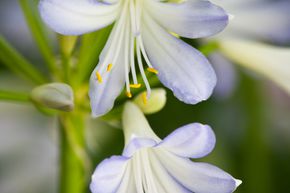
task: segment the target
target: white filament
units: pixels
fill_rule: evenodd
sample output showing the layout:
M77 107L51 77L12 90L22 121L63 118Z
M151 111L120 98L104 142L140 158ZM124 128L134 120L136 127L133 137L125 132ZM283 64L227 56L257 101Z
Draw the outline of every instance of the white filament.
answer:
M104 73L109 64L110 68L114 68L115 64L119 62L124 63L125 73L125 78L126 92L130 94L130 76L129 71L131 70L132 77L135 88L139 86L138 82L135 65L135 51L136 51L138 67L147 91L147 99L150 97L151 91L150 85L145 73L142 61L142 55L149 68L153 68L147 55L146 52L141 35L141 27L142 8L143 0L124 0L120 16L116 23L112 33L114 33L110 44L107 52L102 62L98 71L100 75ZM124 61L118 61L120 53L122 52L122 49L124 49Z
M151 89L149 83L145 74L142 61L140 48L139 43L137 40L136 44L137 54L137 58L140 72L144 82L145 86L147 90L147 100L150 97L151 93Z

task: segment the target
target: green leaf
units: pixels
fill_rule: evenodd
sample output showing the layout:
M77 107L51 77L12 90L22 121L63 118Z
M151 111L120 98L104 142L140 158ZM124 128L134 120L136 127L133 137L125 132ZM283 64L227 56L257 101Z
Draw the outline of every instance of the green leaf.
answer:
M79 60L77 66L78 77L76 78L77 83L81 83L89 78L90 74L93 70L94 68L97 64L99 56L107 40L111 30L112 26L108 26L108 27L102 29L96 32L84 35L82 38L80 51L79 56Z
M35 83L40 84L44 83L47 81L46 80L42 74L31 64L20 54L7 42L5 40L1 35L0 38L0 61L5 65L13 72L23 78L30 80Z
M19 3L21 7L27 23L30 29L34 39L35 40L40 51L48 66L48 67L52 73L56 73L57 71L55 58L53 52L46 34L39 16L37 8L37 4L36 1L28 0L19 0Z
M29 101L29 94L25 93L23 93L12 91L8 91L0 90L0 100L9 101L27 102Z

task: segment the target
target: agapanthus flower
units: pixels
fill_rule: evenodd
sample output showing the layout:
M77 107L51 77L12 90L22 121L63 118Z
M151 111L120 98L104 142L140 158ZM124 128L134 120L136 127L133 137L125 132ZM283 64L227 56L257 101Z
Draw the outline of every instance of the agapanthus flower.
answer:
M274 82L289 93L290 93L290 48L280 46L276 46L282 44L286 45L290 43L290 16L289 12L290 8L290 1L286 0L269 1L267 0L237 0L233 1L227 0L212 0L222 6L230 13L234 15L234 19L230 23L224 32L215 37L214 39L220 45L219 54L215 54L211 56L211 62L216 66L226 65L226 58L247 68L265 76ZM220 82L228 82L221 79L227 78L222 71L220 77L216 70ZM222 64L218 61L223 61L223 64Z
M211 36L223 30L228 22L228 15L223 9L205 0L188 0L177 3L159 1L155 0L109 0L105 1L89 0L41 0L39 5L41 16L48 25L57 32L66 35L79 35L97 30L109 25L114 22L114 26L105 46L99 58L99 62L92 74L90 80L90 95L93 116L99 116L104 114L112 108L115 100L122 90L125 84L127 97L132 97L131 90L141 87L141 82L138 81L136 73L137 65L147 91L147 99L150 95L150 86L145 73L145 69L150 72L157 74L161 82L167 87L173 91L175 96L182 101L189 104L194 104L207 99L211 94L216 82L216 76L211 66L206 58L198 51L175 36L176 34L183 37L190 38L198 38Z
M123 126L125 138L125 148L121 156L113 156L101 162L97 167L92 177L90 188L93 193L167 193L171 192L178 193L230 193L234 191L241 182L222 170L212 165L205 163L191 161L190 158L199 158L203 157L211 152L215 145L215 136L211 128L207 125L196 123L189 124L181 127L173 132L162 140L153 132L142 112L135 104L129 102L125 104L123 115Z

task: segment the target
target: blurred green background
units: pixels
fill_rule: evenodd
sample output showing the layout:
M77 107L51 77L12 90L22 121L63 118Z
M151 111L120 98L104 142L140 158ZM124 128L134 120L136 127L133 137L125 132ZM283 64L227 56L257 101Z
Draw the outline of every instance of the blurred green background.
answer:
M210 125L215 131L217 138L216 148L210 155L197 161L205 161L218 166L239 179L243 180L243 184L238 188L237 193L290 193L290 97L270 82L249 72L237 66L235 75L237 80L231 93L225 96L215 95L209 100L194 106L186 105L176 99L169 90L167 93L168 101L164 109L159 113L147 116L152 127L160 137L164 137L173 130L185 124L193 122L199 122ZM0 101L0 193L56 193L58 177L57 171L58 167L58 146L56 122L55 118L42 115L31 105L27 104ZM0 0L0 33L16 48L33 63L41 67L43 62L27 28L18 4L17 0ZM123 147L123 137L120 129L113 128L99 120L88 120L89 124L87 131L88 144L95 163L113 154L120 154ZM32 86L13 75L0 63L0 89L16 89L25 91L30 90Z

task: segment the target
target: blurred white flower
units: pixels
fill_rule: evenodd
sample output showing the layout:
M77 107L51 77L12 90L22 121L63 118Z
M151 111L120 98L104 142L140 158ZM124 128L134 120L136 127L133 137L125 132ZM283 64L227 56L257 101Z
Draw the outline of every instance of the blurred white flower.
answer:
M237 0L233 1L229 0L215 0L213 1L222 6L230 13L234 15L234 19L230 23L224 32L214 37L213 41L217 41L221 49L214 55L210 56L212 63L216 66L221 66L220 60L216 60L219 54L222 54L232 61L263 75L273 81L289 93L290 93L289 84L290 86L290 58L289 49L277 46L269 45L264 42L275 44L290 44L290 16L289 12L290 8L290 1L286 0L269 1L267 0ZM224 73L220 74L217 71L218 80L218 84L222 84L219 80L227 79L227 74ZM232 73L230 77L235 76Z

